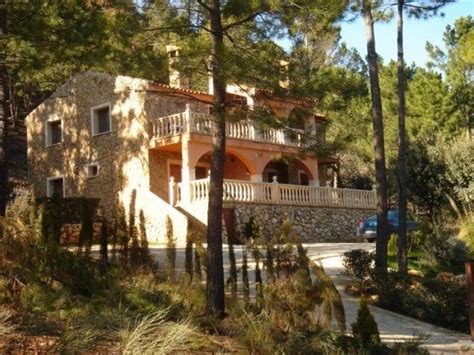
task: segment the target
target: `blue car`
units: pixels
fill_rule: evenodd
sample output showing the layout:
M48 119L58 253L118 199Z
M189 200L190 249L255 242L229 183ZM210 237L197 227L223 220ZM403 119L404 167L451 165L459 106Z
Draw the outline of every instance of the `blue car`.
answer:
M377 215L373 215L357 222L357 229L356 233L357 237L363 238L370 242L374 242L376 237L377 221ZM399 222L398 210L388 210L388 222L389 226L390 234L398 234ZM407 216L407 230L408 232L418 229L418 223L413 220L409 213Z

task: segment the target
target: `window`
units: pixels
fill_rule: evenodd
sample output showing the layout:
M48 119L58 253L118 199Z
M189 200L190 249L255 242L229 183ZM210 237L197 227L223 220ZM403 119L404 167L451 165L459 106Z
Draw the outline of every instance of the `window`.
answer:
M98 106L92 108L92 134L95 135L111 132L111 125L110 104L105 104Z
M56 121L51 121L47 122L46 131L46 145L49 146L61 143L63 139L62 121L60 120L54 120Z
M58 197L62 198L65 194L64 189L64 178L62 177L53 177L47 179L47 196L50 198L54 197Z
M92 178L98 176L100 170L100 166L96 163L91 163L93 164L88 164L86 168L87 170L87 178Z

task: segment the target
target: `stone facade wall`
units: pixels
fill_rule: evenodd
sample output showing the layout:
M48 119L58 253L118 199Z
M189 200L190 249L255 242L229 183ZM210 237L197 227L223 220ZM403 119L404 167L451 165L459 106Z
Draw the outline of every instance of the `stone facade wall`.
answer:
M257 219L265 235L269 235L279 228L284 220L289 219L293 222L294 229L301 237L304 242L355 242L361 240L355 237L356 226L356 222L375 213L375 210L367 209L333 208L288 206L239 204L235 206L234 211L235 226L237 237L242 238L246 226L252 215Z
M26 119L27 130L29 178L36 196L41 197L47 194L47 177L64 177L65 197L86 197L99 198L106 218L114 218L115 208L119 200L119 192L135 189L150 189L166 200L168 195L167 158L180 159L179 154L154 151L149 154L150 128L150 119L185 111L186 104L191 102L192 110L206 113L208 106L187 97L178 97L148 90L150 83L145 80L121 76L114 77L106 74L91 72L86 72L75 76L58 88L54 94L34 110ZM110 104L111 122L111 132L98 135L92 135L91 123L92 107L106 103ZM63 142L52 146L46 146L46 129L48 121L54 121L62 119ZM87 177L87 166L93 162L101 166L97 177ZM126 208L130 201L120 200ZM121 196L130 195L126 193Z
M181 152L170 152L155 150L150 150L149 153L150 175L150 190L165 201L168 201L169 193L168 163L169 160L177 161L181 161Z
M125 77L112 77L105 74L86 72L69 80L27 117L26 123L27 129L29 177L36 195L40 197L46 195L46 178L64 176L65 190L65 197L85 197L100 198L105 217L112 218L115 211L114 207L118 201L117 192L129 185L148 187L148 140L146 116L143 111L145 97L142 89L146 87L147 81ZM111 132L93 136L91 129L91 113L92 107L106 103L110 104L111 124ZM45 135L47 122L61 119L63 128L63 142L52 146L46 146ZM87 177L87 167L88 163L97 163L100 167L98 176L91 178Z

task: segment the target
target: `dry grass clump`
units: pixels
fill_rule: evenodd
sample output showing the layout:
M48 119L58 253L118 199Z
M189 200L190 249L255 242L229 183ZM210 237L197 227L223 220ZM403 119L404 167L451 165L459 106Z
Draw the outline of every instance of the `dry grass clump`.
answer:
M153 313L151 313L138 320L126 330L122 332L121 339L121 349L124 354L168 354L175 351L184 350L188 348L197 329L187 320L176 322L172 322L167 320L168 309L164 308Z
M0 338L2 338L10 335L14 332L15 328L15 327L12 321L13 314L12 311L2 307L0 307Z

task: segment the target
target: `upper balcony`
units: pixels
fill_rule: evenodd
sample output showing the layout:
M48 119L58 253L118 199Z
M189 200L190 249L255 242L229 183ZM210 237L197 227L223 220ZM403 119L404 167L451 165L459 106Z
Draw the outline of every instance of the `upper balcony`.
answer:
M165 145L169 143L174 142L173 137L179 137L184 134L188 133L190 134L211 135L213 130L214 123L211 115L202 113L194 112L188 109L184 112L158 118L151 120L152 138L158 145ZM285 129L266 128L258 127L255 123L245 120L235 122L226 122L226 134L227 138L284 146L293 147L304 147L310 145L304 131L300 129L291 128Z

